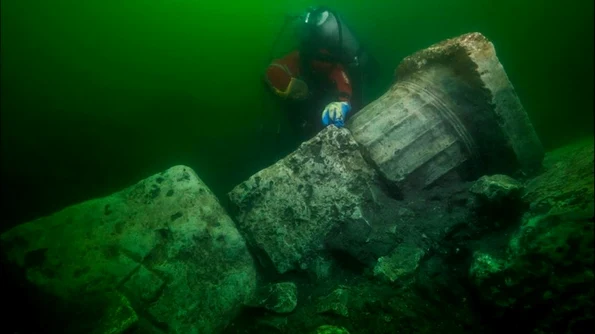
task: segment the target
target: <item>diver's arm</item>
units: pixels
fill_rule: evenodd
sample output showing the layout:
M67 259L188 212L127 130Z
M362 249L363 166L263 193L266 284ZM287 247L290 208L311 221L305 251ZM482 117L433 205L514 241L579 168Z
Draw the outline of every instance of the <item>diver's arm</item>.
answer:
M324 73L330 82L332 82L336 89L336 100L343 102L350 102L352 94L352 89L350 79L344 69L342 65L320 60L314 60L312 63L312 67L316 72ZM328 54L327 50L320 50L321 55Z
M265 80L273 91L278 95L286 98L296 94L295 91L296 85L301 83L296 83L297 78L299 77L300 71L299 63L300 65L299 52L297 51L293 51L282 58L276 59L267 67L265 75Z
M335 86L336 90L335 102L330 103L322 110L322 122L324 126L327 126L333 124L338 127L343 127L348 113L351 109L351 103L352 89L349 77L340 64L332 64L328 62L318 61L314 61L312 65L314 69L323 73L326 73L328 80L332 82Z
M352 95L352 88L350 80L347 74L341 65L338 65L333 67L333 68L329 74L329 78L335 85L337 93L337 100L339 101L346 102L350 103Z

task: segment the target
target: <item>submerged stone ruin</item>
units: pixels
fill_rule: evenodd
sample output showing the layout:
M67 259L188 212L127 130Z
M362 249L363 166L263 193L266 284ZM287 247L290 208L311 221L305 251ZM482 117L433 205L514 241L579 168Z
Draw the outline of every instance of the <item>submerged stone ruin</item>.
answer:
M397 68L397 80L387 93L352 117L342 130L331 125L283 159L251 176L228 193L229 206L225 209L190 168L179 165L109 196L74 205L52 215L20 225L0 235L3 257L22 273L31 286L46 294L57 315L68 315L59 331L65 333L497 333L513 330L536 333L581 333L581 328L593 325L593 138L545 154L490 42L480 34L474 33L441 42L406 58Z
M540 167L544 152L540 142L516 93L496 55L493 44L479 33L471 33L433 45L404 59L397 68L395 84L382 96L365 107L347 122L347 126L357 142L363 146L376 166L389 180L409 189L415 189L431 185L446 174L456 174L466 180L486 174L523 172L531 174Z

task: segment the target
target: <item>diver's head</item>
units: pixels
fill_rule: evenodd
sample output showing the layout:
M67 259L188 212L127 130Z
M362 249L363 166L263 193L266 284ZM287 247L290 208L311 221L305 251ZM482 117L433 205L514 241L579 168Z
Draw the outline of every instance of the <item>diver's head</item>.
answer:
M325 7L316 7L310 6L305 13L303 23L307 25L311 25L318 26L322 25L328 19L331 14L329 9Z
M312 43L320 39L320 27L326 23L332 16L331 12L328 8L324 7L316 7L310 6L300 18L298 30L298 36L299 40L303 43Z

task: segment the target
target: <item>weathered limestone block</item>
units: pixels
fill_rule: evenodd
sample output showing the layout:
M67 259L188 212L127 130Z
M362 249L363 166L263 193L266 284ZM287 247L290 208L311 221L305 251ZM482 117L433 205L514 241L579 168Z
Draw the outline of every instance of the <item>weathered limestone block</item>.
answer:
M431 185L441 177L449 173L464 177L468 175L511 174L519 169L527 173L532 173L540 167L544 152L540 142L504 70L497 57L492 43L479 33L471 33L435 44L404 59L397 69L397 81L384 95L368 105L348 120L347 125L357 142L363 145L372 159L388 179L405 188L419 188Z
M175 333L215 333L231 319L255 289L256 275L254 264L243 239L229 217L211 192L189 167L177 166L139 182L135 185L106 197L87 201L67 208L52 215L17 226L1 235L4 255L8 261L24 268L28 280L47 292L69 303L80 303L82 307L92 310L99 307L93 304L87 305L82 302L90 295L99 296L116 292L123 296L122 308L112 307L114 314L119 314L131 304L136 313L125 320L141 318L158 330ZM109 320L112 328L118 328L113 320Z
M237 210L236 221L247 241L253 246L258 257L265 266L273 266L280 274L295 269L314 269L320 267L318 252L334 249L340 250L367 264L375 262L377 258L389 252L397 236L388 230L393 227L396 214L395 201L388 197L381 187L377 175L364 160L356 143L347 130L330 126L309 141L302 144L299 149L275 164L257 173L229 193L230 200Z

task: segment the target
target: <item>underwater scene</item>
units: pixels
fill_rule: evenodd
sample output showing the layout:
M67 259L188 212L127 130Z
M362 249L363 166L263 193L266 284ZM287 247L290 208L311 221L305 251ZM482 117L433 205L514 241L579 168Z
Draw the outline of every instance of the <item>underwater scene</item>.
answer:
M410 333L590 333L594 330L595 246L594 211L594 2L590 0L559 1L467 0L272 1L124 0L5 0L0 3L0 142L1 150L0 253L3 287L2 333L184 334L297 333L311 334Z

